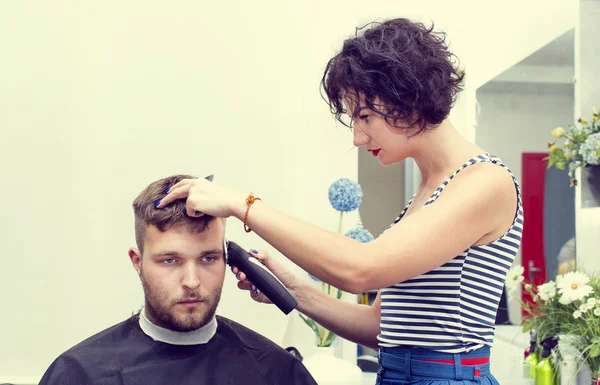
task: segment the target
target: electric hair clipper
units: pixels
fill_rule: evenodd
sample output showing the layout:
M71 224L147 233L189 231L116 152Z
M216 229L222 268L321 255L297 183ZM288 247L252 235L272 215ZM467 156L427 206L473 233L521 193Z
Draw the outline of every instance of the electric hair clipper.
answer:
M254 257L239 246L235 242L227 241L227 264L231 266L235 266L246 275L251 282L263 293L283 312L287 315L296 307L298 303L285 287L263 264L260 260Z

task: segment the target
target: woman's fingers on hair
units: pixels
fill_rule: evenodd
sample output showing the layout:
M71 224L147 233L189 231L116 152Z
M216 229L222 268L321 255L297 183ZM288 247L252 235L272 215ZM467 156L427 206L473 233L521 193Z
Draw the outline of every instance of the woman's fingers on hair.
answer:
M186 212L188 216L192 217L196 217L198 218L204 215L206 215L200 211L195 209L193 203L192 203L188 200L186 204Z
M189 179L183 179L181 180L172 186L167 190L167 194L168 193L184 185L189 184L191 180Z
M156 204L156 208L162 208L166 206L176 200L184 198L188 196L190 188L191 188L191 184L188 183L175 188L171 188L166 196Z

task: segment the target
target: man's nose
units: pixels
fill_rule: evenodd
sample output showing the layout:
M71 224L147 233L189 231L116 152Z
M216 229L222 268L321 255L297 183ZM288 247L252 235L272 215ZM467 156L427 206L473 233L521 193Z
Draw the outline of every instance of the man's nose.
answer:
M200 280L198 272L195 265L193 263L189 263L184 266L183 271L182 286L188 289L193 290L197 288L200 284Z

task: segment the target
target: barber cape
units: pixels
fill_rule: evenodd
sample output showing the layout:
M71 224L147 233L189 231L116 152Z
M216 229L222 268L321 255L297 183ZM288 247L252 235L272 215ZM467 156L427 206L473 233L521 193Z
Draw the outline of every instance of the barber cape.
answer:
M139 315L134 315L129 319L89 338L59 356L46 371L39 385L199 385L203 384L218 385L276 385L281 384L316 385L315 381L300 361L285 350L261 335L231 320L217 316L206 342L194 344L173 344L152 338L141 329ZM143 316L141 323L147 333L148 324Z

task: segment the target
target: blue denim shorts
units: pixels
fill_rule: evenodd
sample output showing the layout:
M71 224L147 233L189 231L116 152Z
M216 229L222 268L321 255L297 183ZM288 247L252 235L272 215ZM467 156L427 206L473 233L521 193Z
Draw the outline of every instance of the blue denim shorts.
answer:
M490 353L490 348L486 347L467 353L453 354L436 352L421 348L399 347L388 348L380 347L379 354L379 363L381 367L377 375L376 385L500 385L491 373L489 361Z

